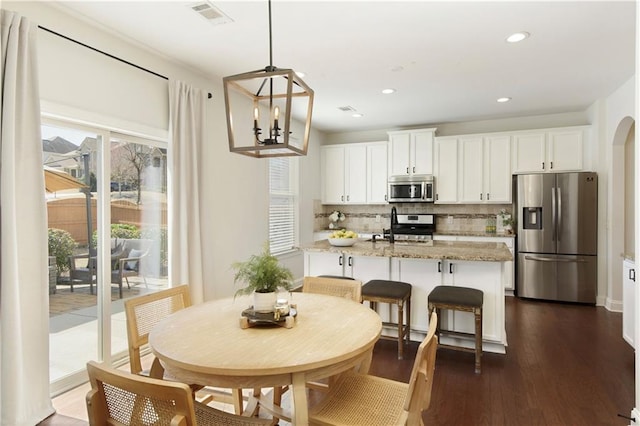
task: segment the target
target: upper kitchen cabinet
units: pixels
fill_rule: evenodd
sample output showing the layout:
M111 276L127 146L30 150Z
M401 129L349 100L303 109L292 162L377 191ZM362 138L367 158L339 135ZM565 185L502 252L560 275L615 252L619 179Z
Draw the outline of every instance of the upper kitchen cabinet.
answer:
M325 146L321 148L322 168L322 203L329 204L366 203L366 195L367 187L366 183L367 171L367 148L365 144L352 144L348 145L337 145Z
M367 187L367 203L372 204L383 204L387 202L387 182L388 176L387 169L388 165L387 142L381 142L377 143L367 143L367 177L366 181Z
M389 138L389 157L388 161L389 167L389 175L433 174L433 142L436 128L422 129L388 132Z
M495 203L511 203L511 138L507 135L473 135L456 137L436 138L435 151L436 202L445 204L458 203L476 204Z
M458 202L458 141L456 137L445 137L435 139L435 148L434 152L435 158L434 172L435 188L435 203L440 203L445 204Z
M584 170L584 152L585 136L588 129L587 125L578 127L560 128L519 133L513 134L513 173L534 173L580 171Z
M386 203L387 173L387 142L374 142L370 143L362 143L324 146L321 148L322 198L322 204L373 204Z

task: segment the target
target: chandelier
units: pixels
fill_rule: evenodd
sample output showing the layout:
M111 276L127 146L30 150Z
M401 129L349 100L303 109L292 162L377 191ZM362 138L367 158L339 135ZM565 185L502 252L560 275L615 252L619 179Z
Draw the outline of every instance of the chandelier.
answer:
M283 69L273 66L271 7L271 0L268 0L269 29L269 65L262 69L225 77L223 79L227 125L230 151L257 158L293 156L306 155L311 127L311 120L314 91L291 69ZM299 119L292 120L293 111Z

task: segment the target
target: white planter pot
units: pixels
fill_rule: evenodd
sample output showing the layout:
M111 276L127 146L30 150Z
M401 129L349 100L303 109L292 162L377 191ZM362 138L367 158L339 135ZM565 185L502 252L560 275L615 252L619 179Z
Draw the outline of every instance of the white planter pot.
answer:
M253 293L254 303L254 311L259 312L273 312L276 304L277 296L276 292L265 293L255 292Z

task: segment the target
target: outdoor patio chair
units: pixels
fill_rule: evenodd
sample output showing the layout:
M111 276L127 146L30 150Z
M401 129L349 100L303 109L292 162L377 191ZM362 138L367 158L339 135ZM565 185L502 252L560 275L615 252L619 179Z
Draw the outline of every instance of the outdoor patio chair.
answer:
M93 289L96 278L97 268L95 249L90 249L89 253L71 256L69 257L70 279L69 278L70 291L74 292L74 285L83 284L90 284L90 294L94 293ZM78 266L79 263L85 266ZM86 262L81 260L86 259Z
M183 425L219 425L223 426L270 425L272 420L230 414L193 400L191 389L186 384L155 379L132 374L111 368L91 360L87 365L91 388L86 397L86 403L90 425L118 424L125 425L160 424Z
M147 289L148 287L146 279L141 261L148 256L152 241L148 239L118 239L116 243L121 245L121 250L117 256L112 255L112 260L111 283L119 285L119 297L123 298L123 279L126 283L128 288L132 288L128 277L141 276Z

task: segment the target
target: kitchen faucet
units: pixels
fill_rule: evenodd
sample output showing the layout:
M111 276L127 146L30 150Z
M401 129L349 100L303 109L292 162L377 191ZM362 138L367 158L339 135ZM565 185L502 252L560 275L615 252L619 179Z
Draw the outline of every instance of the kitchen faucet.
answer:
M398 221L397 216L397 211L395 206L393 206L391 212L391 221L389 233L389 241L391 245L395 242L394 233L394 225L397 225Z

